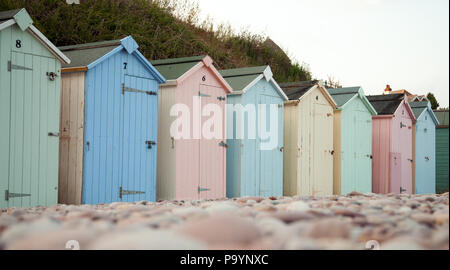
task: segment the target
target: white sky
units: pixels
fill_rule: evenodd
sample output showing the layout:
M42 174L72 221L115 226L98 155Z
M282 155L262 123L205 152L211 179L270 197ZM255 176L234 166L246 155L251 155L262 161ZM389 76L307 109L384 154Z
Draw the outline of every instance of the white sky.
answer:
M435 93L441 107L448 107L449 103L449 0L443 0L230 0L197 0L205 18L208 14L215 23L230 23L235 30L247 28L254 33L262 33L267 35L290 54L294 60L308 64L314 78L326 80L328 75L332 76L344 86L362 86L367 94L381 94L387 83L395 90L404 89L417 94Z

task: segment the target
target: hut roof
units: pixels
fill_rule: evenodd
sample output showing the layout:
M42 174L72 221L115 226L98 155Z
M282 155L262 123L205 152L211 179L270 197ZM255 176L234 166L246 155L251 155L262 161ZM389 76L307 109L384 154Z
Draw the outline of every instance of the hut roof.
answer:
M404 94L388 94L386 95L372 95L366 96L379 115L390 115L394 114L396 110L400 105L403 100L404 96Z

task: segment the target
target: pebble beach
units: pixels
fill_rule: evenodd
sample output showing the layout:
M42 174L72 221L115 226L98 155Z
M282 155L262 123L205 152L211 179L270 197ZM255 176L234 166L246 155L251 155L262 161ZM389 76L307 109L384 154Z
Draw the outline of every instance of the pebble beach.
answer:
M318 197L311 196L281 197L249 197L233 199L182 201L141 202L133 203L118 202L109 204L89 205L59 205L47 207L19 208L2 209L0 215L0 250L63 250L70 249L93 250L174 250L232 249L259 250L354 250L373 249L388 250L405 249L422 250L449 249L449 194L415 195L378 194L353 192L344 196L334 196Z

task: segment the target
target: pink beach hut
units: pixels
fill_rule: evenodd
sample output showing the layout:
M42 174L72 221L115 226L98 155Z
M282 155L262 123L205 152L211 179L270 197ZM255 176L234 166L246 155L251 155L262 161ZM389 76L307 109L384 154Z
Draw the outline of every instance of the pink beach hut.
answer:
M157 200L182 200L225 198L226 194L226 124L225 115L226 96L233 90L223 78L213 65L213 60L208 56L191 57L151 61L153 66L168 80L165 84L160 85L159 102L158 154L157 183ZM220 121L212 121L213 117Z
M374 193L397 193L406 193L413 194L413 158L412 147L413 125L415 122L415 117L408 102L408 98L403 94L388 94L384 95L366 96L379 115L372 116L372 152L373 156L372 165L372 189Z

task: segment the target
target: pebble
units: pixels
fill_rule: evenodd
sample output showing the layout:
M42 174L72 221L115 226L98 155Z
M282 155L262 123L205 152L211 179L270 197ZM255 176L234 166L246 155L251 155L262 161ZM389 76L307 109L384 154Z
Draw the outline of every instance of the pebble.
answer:
M191 201L176 200L155 202L141 201L133 203L123 202L94 205L66 205L60 204L46 207L16 208L1 209L0 214L0 249L20 250L25 249L66 249L67 242L74 239L81 249L229 249L328 249L367 249L366 244L376 240L382 249L438 249L449 250L449 214L448 193L436 195L430 194L423 195L362 193L354 191L343 196L333 195L328 196L260 197L255 196L230 199L208 200L204 199ZM68 248L76 247L72 241Z

